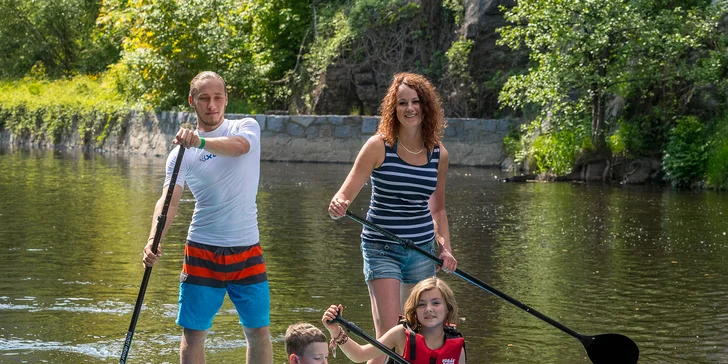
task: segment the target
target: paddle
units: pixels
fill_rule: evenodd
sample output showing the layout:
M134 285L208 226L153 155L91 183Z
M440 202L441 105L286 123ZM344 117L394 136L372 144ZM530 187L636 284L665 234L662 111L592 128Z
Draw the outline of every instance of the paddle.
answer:
M636 364L639 357L639 350L635 342L626 336L618 334L603 334L591 336L583 335L554 320L521 302L513 298L458 268L453 273L469 282L510 303L540 319L552 325L580 341L584 347L591 361L595 364ZM411 240L403 239L367 220L363 219L347 210L346 216L355 221L391 239L397 243L414 250L432 260L441 266L443 262L438 257L415 245Z
M402 364L410 364L407 360L366 333L360 328L355 324L344 319L339 315L337 314L336 318L330 321L330 323L338 323L342 326L348 331L353 333L362 338L369 343L377 348L391 358L397 363Z
M178 154L175 163L162 210L157 219L156 229L151 250L156 255L167 218L167 214L174 190L175 184L183 157L185 151L185 147L179 146ZM146 267L140 289L137 298L134 310L120 359L120 364L125 364L127 359L136 325L140 314L145 293L150 277L152 271L152 267Z

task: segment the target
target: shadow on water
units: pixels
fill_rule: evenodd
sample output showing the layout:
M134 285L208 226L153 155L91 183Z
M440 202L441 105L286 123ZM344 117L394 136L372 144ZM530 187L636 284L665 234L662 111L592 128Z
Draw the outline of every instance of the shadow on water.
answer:
M641 347L640 363L705 363L728 362L728 249L727 238L728 194L679 192L651 187L625 187L556 183L498 184L498 170L452 167L448 177L447 204L454 251L462 269L575 330L587 334L615 332L629 336ZM40 151L0 151L0 288L0 362L105 363L117 362L143 273L139 253L150 228L152 207L161 194L164 159L160 158ZM267 258L272 297L272 329L276 363L286 362L282 339L287 324L305 320L318 325L324 308L333 303L344 303L347 319L373 334L368 294L362 276L358 237L361 227L350 220L331 221L325 212L328 201L347 175L350 165L263 163L258 201L261 241ZM467 340L469 363L589 363L579 342L558 330L458 278L441 274L453 287L460 306L460 328ZM176 362L180 330L174 323L183 244L195 200L186 191L176 220L163 244L164 256L152 275L130 354L132 362ZM208 363L243 362L245 345L234 308L227 301L214 323L208 342ZM368 185L355 201L352 210L363 216L369 196ZM347 363L341 356L330 363Z

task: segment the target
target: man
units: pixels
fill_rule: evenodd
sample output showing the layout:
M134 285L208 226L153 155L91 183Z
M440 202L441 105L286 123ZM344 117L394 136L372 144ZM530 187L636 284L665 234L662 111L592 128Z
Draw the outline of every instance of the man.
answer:
M205 363L204 342L214 316L220 308L227 293L238 311L247 342L246 362L250 364L272 363L272 347L269 330L270 299L265 264L259 242L256 199L260 171L260 127L254 119L226 120L224 114L228 99L224 81L217 73L207 71L199 74L191 81L188 102L197 115L197 130L180 129L173 143L188 149L184 155L169 207L164 235L174 219L185 182L196 199L196 203L185 246L183 271L180 277L179 310L176 323L184 328L180 348L180 360L182 364ZM170 152L167 162L167 174L162 195L156 205L150 238L143 252L143 264L151 268L161 254L161 244L156 255L151 252L157 216L161 213L177 154L177 150Z

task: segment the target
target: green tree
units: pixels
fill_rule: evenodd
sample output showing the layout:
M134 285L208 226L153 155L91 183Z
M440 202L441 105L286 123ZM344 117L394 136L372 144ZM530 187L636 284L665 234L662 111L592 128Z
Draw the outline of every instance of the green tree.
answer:
M102 70L109 62L102 61L99 67L99 46L92 37L100 5L97 1L77 0L37 0L33 1L11 0L0 0L0 78L14 78L23 76L38 62L42 63L51 76L71 75L78 72ZM113 55L105 60L113 60Z
M597 0L567 1L555 0L520 0L517 5L505 13L506 19L515 24L498 29L502 36L500 43L515 49L526 47L530 52L531 65L527 73L510 77L500 95L500 101L506 106L518 108L534 105L540 110L535 122L548 127L543 131L578 128L590 123L592 154L601 159L609 158L610 152L606 142L607 128L607 103L617 95L625 98L649 96L656 85L678 90L677 84L691 77L688 55L704 46L704 41L717 31L716 12L707 1ZM694 6L686 9L678 5Z
M160 108L171 108L185 104L189 83L193 76L203 70L213 70L221 74L227 81L233 98L247 100L254 104L266 106L274 105L285 97L286 91L281 91L282 86L270 82L282 79L295 62L300 43L310 18L308 6L292 0L265 1L261 0L236 1L232 0L171 0L143 1L139 0L126 6L116 5L115 9L124 15L110 13L109 18L126 19L120 26L129 28L123 42L122 62L114 66L113 72L122 91L133 99L138 99L144 104Z

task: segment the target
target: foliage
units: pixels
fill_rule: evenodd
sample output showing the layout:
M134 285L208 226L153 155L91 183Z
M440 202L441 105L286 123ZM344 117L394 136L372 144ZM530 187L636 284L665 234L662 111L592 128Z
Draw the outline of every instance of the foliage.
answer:
M454 29L454 24L464 17L464 8L453 1L441 2L434 1L426 2L418 2L402 0L361 0L353 3L347 14L355 41L351 43L351 48L347 50L347 60L370 67L379 78L389 81L392 74L404 71L418 72L437 82L444 74L446 63L446 50L455 39L449 29Z
M632 133L634 129L631 128L629 124L620 123L616 131L611 135L607 139L607 144L613 156L629 156L630 150L627 146L631 138Z
M704 176L706 171L707 149L707 142L702 122L698 118L691 116L678 119L676 126L669 131L669 138L663 159L663 167L669 180L674 187L689 187L691 183L696 181Z
M726 189L728 186L728 117L724 116L719 119L714 131L711 135L708 145L706 174L707 184L712 187L718 189Z
M645 156L659 158L667 143L668 137L668 133L672 125L670 121L664 119L668 116L660 107L652 107L649 114L637 116L630 120L625 117L620 117L617 123L615 132L609 137L608 143L612 152L616 155L628 157L636 157Z
M82 136L84 143L102 143L110 132L119 130L125 118L132 108L118 97L110 81L93 76L78 76L72 79L56 81L25 79L17 81L8 81L0 82L0 92L5 96L0 104L0 126L21 137L48 138L55 142L60 141L62 136L71 132L74 125ZM97 136L94 141L93 136Z
M587 124L581 127L564 129L540 135L535 138L531 147L531 154L536 162L537 171L542 172L550 172L559 175L566 174L570 172L580 152L593 148L589 136Z
M129 30L123 42L122 61L111 68L119 89L132 100L139 100L142 104L167 109L185 105L191 79L202 70L214 70L226 79L232 98L243 98L255 105L274 106L285 99L288 91L279 86L287 71L295 64L298 51L310 17L308 5L292 0L251 0L242 2L233 0L188 0L132 1L126 7L120 0L110 1L107 13L111 19L126 19L129 23L121 23L120 27Z
M362 0L354 3L348 14L349 29L353 31L353 37L359 42L353 42L350 51L352 60L356 62L366 61L370 63L378 63L387 68L401 71L410 70L417 60L415 52L406 52L407 47L412 45L419 40L422 34L419 28L418 17L420 10L420 5L414 2L399 0ZM385 72L391 74L395 72Z
M469 104L473 95L477 92L473 79L470 73L470 63L469 56L473 46L473 42L462 37L458 40L453 42L446 54L447 64L442 83L446 95L445 104L449 114L458 117L468 117L468 111L471 109Z
M328 68L351 42L353 33L343 8L339 6L330 6L322 9L319 16L322 21L317 21L314 39L307 54L303 55L304 65L302 71L295 74L293 88L305 90L299 96L304 105L303 109L305 113L310 113L314 110L325 84L325 73Z
M100 8L99 1L71 0L36 0L32 1L12 0L1 0L0 5L0 78L18 78L24 75L39 61L45 65L49 75L55 77L72 75L78 73L95 73L101 71L118 56L118 48L95 36L95 22Z
M668 114L650 120L662 120L663 125L673 119L669 116L681 112L675 108L688 102L677 98L687 85L693 86L697 82L717 81L724 61L704 51L706 42L715 40L717 29L717 15L721 13L703 1L663 1L641 0L637 1L603 0L563 1L557 0L521 0L511 9L505 12L506 19L513 24L499 29L502 36L498 43L515 49L526 48L530 51L531 66L526 74L510 76L499 97L503 105L517 109L536 104L540 111L534 122L541 123L563 130L576 128L582 119L591 118L591 139L597 150L605 147L608 123L607 103L615 94L628 99L653 97L657 90L669 90L671 97L659 109ZM643 119L632 114L623 124Z
M513 161L517 165L524 163L525 159L528 155L528 148L526 144L527 139L523 137L523 133L519 132L518 128L512 128L509 132L504 138L503 142L506 153Z
M351 25L357 25L352 29L358 29L358 34L362 34L370 29L399 23L406 19L412 19L420 9L420 5L414 2L399 0L361 0L355 2L352 7L349 17Z
M441 5L450 12L456 23L454 24L461 25L464 17L465 9L463 1L455 0L444 0Z

